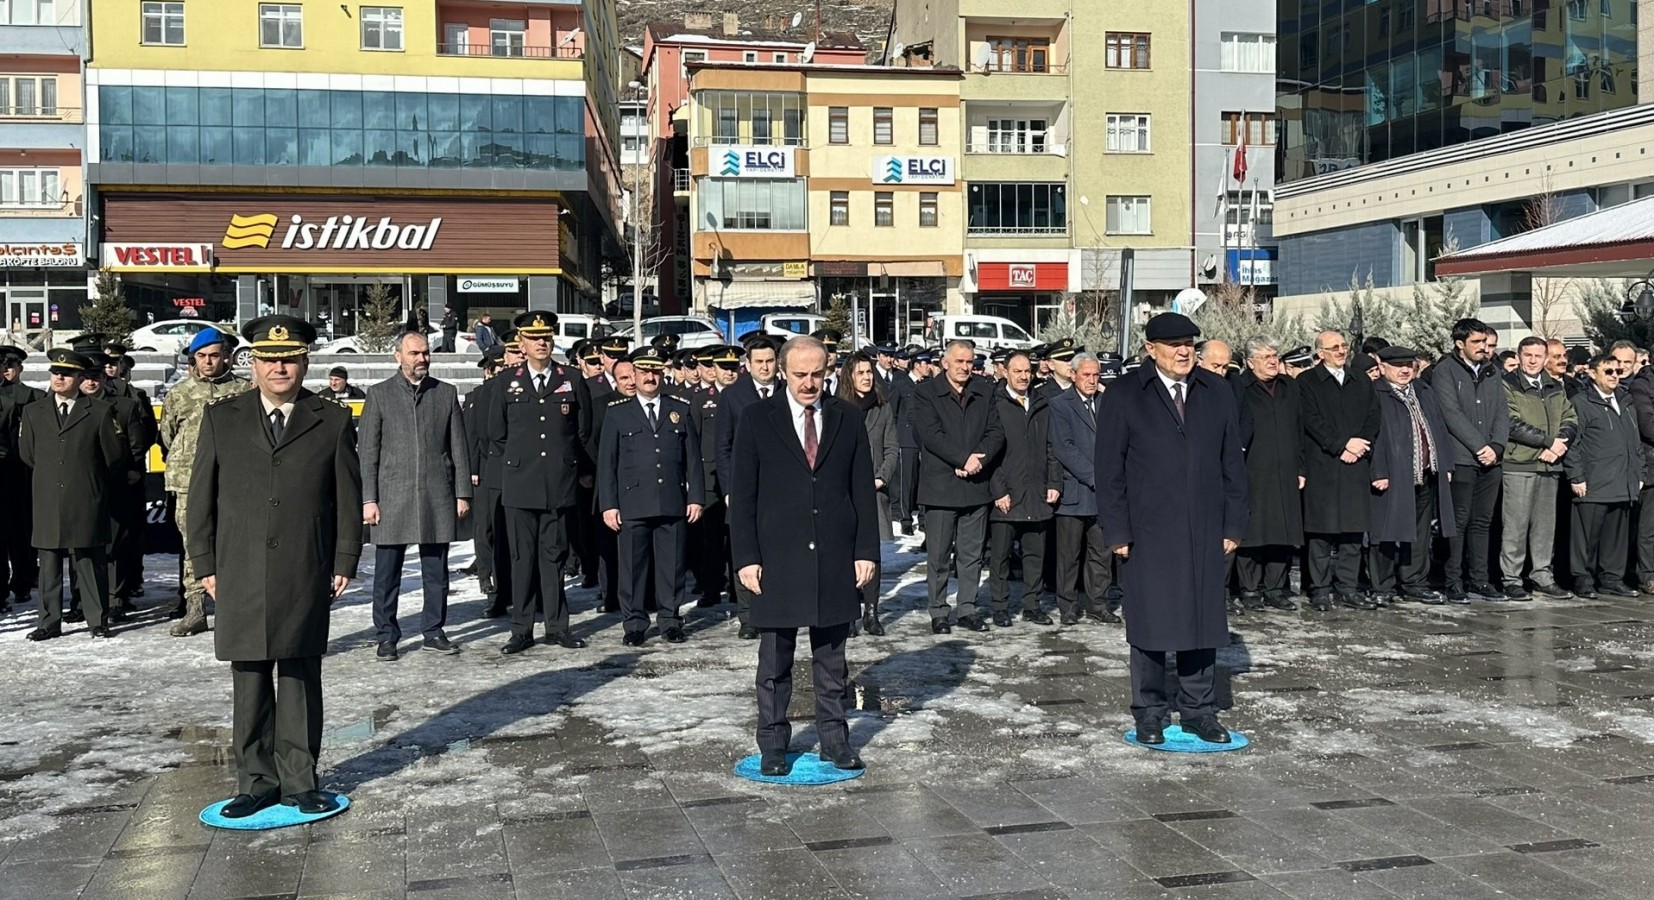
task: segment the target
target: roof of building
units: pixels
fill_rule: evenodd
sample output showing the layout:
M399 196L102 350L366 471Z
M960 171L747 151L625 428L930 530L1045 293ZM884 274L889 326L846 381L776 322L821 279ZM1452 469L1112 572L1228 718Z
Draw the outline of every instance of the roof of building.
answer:
M655 42L690 43L707 43L737 45L779 46L801 48L811 42L812 34L804 33L769 31L764 29L742 28L735 34L727 34L719 23L707 28L687 27L681 22L658 22L647 25L648 36ZM823 32L813 41L819 49L862 50L864 46L860 39L853 34L842 32Z
M1440 257L1436 262L1436 273L1453 276L1519 271L1546 271L1606 277L1641 275L1654 265L1654 196L1606 208Z
M690 61L686 66L691 70L713 69L718 70L808 71L814 75L870 74L887 75L893 77L963 77L963 70L949 66L921 67L893 66L870 64L844 64L751 62L707 60L703 61Z

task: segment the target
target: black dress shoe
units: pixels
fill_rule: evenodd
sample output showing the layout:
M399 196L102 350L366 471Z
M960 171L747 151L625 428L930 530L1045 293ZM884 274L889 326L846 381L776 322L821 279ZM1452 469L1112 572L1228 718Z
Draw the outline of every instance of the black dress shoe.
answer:
M1230 743L1230 735L1228 731L1219 721L1216 715L1205 715L1181 722L1182 727L1185 732L1193 734L1202 740L1211 743Z
M623 637L623 646L636 647L640 647L645 645L646 641L645 633L641 631L629 631Z
M1059 618L1060 625L1065 626L1074 626L1080 624L1081 620L1080 615L1073 613L1060 613Z
M1267 608L1265 600L1261 593L1243 593L1240 598L1241 604L1249 611L1262 611Z
M1048 614L1038 610L1026 610L1021 613L1021 620L1040 625L1048 626L1053 624L1052 620Z
M220 815L226 818L235 819L244 818L276 804L280 798L280 793L273 791L264 795L238 794L222 808Z
M383 641L378 644L376 655L378 661L385 662L396 661L399 657L397 645L395 641Z
M1502 589L1507 599L1513 601L1530 601L1533 595L1521 585L1517 585L1507 586Z
M313 790L289 795L282 798L283 805L299 808L300 812L309 815L317 815L333 811L338 808L338 803L333 796L327 793Z
M1247 610L1238 598L1232 596L1226 599L1226 611L1229 616L1234 617L1244 616Z
M785 752L771 752L763 752L761 759L761 774L770 777L783 777L791 773L791 765Z
M1430 605L1442 605L1445 601L1443 595L1433 590L1425 589L1403 589L1401 595L1403 599Z
M666 642L675 644L684 643L687 639L686 635L681 627L674 626L666 629L662 632L662 637Z
M1004 628L1013 626L1014 622L1013 618L1008 611L1002 611L992 613L993 626Z
M905 536L912 536L914 533L914 527L911 522L903 521L900 527L901 533Z
M1124 622L1118 614L1112 610L1106 608L1100 611L1089 610L1084 614L1084 618L1089 622L1095 624L1101 624L1118 625Z
M989 625L973 615L967 615L961 616L957 619L957 625L966 630L976 632L985 632L989 630Z
M738 638L742 640L755 640L759 638L759 631L755 626L747 625L743 625L739 627Z
M89 636L94 639L105 639L113 637L113 631L106 625L93 626L89 630Z
M1146 721L1138 723L1136 730L1136 741L1141 744L1150 745L1159 745L1165 742L1163 723L1157 721Z
M1338 601L1343 605L1350 608L1367 611L1379 609L1379 604L1375 603L1365 593L1341 594Z
M1331 610L1331 599L1329 595L1321 594L1310 596L1310 604L1313 609L1321 612L1325 612Z
M50 628L36 628L27 635L27 640L38 642L57 638L62 636L61 628L55 627Z
M424 650L431 651L446 655L456 655L460 652L459 647L451 642L444 633L439 632L424 637L421 645Z
M1537 594L1554 599L1566 599L1572 596L1572 593L1562 588L1557 584L1553 582L1552 583L1536 585L1534 590Z
M545 640L548 645L554 645L569 649L582 649L588 646L586 641L577 637L571 632L566 631L556 634L547 634Z
M945 619L933 619L931 626L933 634L939 635L944 634L951 634L952 630L950 623Z
M1444 592L1444 598L1447 603L1458 605L1468 605L1472 600L1464 589L1450 589Z
M886 630L879 619L875 616L870 615L863 618L863 629L865 633L871 636L885 636Z
M533 646L534 642L531 634L514 634L501 649L501 654L510 655L520 653Z
M1294 611L1298 609L1297 604L1283 594L1271 593L1265 593L1263 596L1263 602L1266 607L1284 611Z
M1592 600L1599 598L1597 592L1592 588L1587 586L1582 588L1577 588L1573 591L1573 595L1579 599Z
M844 771L859 771L865 769L865 765L861 758L852 750L848 746L831 748L823 747L818 755L822 760L831 762L835 768Z
M1621 585L1616 584L1601 588L1600 593L1608 596L1620 598L1636 598L1640 596L1639 592Z
M104 619L106 624L124 624L130 620L130 615L126 609L118 608L112 608L106 612Z
M1503 589L1493 584L1484 582L1472 585L1467 592L1474 597L1489 602L1504 602L1510 599Z
M62 618L64 622L71 623L78 623L86 621L85 613L78 609L72 609L64 614Z

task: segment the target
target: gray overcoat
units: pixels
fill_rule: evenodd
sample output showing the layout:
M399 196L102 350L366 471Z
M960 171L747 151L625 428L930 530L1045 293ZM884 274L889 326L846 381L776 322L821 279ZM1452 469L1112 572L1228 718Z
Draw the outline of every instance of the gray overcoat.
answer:
M457 528L456 500L473 498L468 434L454 385L431 377L423 378L417 388L399 373L368 388L358 428L358 447L361 460L363 503L376 502L380 508L380 525L370 528L370 540L377 545L441 544L455 541Z

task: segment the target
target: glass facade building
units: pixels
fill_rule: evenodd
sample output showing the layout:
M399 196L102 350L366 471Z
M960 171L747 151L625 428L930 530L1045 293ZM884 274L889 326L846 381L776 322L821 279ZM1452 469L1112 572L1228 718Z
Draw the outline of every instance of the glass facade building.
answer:
M181 165L296 166L373 166L430 168L529 169L547 171L581 171L585 168L584 97L515 96L351 90L129 86L98 87L100 161Z
M1286 182L1636 104L1637 0L1279 0L1277 182Z

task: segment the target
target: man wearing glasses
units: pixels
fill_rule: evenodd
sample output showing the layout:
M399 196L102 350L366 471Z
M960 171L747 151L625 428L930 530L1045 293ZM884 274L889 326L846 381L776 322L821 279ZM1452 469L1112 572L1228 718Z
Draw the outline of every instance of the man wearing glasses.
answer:
M1374 608L1358 589L1362 534L1369 526L1371 449L1379 431L1380 413L1370 380L1349 365L1351 348L1341 331L1323 331L1317 338L1318 365L1299 376L1300 413L1304 428L1304 528L1308 542L1306 591L1315 610L1327 611L1335 600L1353 608Z
M1628 393L1619 387L1627 368L1610 354L1601 354L1590 362L1590 382L1572 401L1578 418L1579 434L1568 454L1562 458L1573 498L1571 522L1571 564L1575 580L1574 594L1583 599L1596 599L1598 592L1615 597L1636 597L1624 584L1630 509L1641 488L1642 459L1636 414Z

